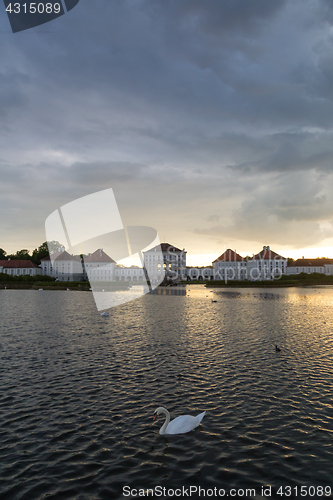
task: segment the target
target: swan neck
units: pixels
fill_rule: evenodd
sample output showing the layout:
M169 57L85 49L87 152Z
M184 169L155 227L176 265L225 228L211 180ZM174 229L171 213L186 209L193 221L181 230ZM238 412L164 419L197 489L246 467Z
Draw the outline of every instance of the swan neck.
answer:
M166 429L170 421L170 414L167 410L163 408L163 412L162 410L161 413L164 413L166 417L165 420L165 421L160 430L160 435L164 435L166 431Z

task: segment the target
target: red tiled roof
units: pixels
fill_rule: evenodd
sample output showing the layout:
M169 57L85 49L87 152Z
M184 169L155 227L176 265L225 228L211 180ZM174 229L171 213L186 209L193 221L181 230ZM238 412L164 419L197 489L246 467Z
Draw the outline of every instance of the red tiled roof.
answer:
M227 249L225 252L214 261L212 262L225 261L229 261L227 262L236 261L245 261L246 259L238 254L234 251L230 249Z
M333 264L333 259L325 258L319 258L317 259L298 259L289 265L287 266L290 267L307 267L305 266L312 267L322 267L326 264Z
M156 251L169 252L183 252L180 249L168 243L161 243L161 244L154 247L148 250L150 252L156 250ZM144 253L146 253L145 251Z
M63 252L62 252L53 260L62 261L80 261L80 258L75 256L71 255L65 251Z
M55 261L55 260L62 261L80 261L80 258L69 254L68 252L64 251L62 252L55 252L51 254L51 256L46 257L42 259L41 258L41 262L50 261L50 260Z
M251 260L255 259L256 260L268 260L281 259L285 259L285 258L273 251L269 249L268 251L266 247L264 247L262 251L257 254L253 256Z
M40 266L38 266L34 263L29 260L0 260L0 267L7 268L40 268Z
M97 249L94 253L84 257L84 262L87 263L91 262L106 263L115 263L115 261L105 253L102 249Z

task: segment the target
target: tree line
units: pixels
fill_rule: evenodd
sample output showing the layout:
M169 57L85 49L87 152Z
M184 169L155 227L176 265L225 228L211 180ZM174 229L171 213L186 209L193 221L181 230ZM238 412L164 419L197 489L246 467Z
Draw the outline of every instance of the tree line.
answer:
M7 259L16 260L29 260L36 264L36 265L40 265L42 259L49 256L48 243L44 242L37 248L36 248L30 253L28 249L24 249L20 250L13 254L8 254L4 249L0 248L0 260L9 260Z

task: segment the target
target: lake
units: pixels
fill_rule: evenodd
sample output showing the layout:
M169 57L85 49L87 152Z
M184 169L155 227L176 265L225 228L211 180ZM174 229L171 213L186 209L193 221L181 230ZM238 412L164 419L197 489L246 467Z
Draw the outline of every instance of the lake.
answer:
M108 318L101 317L89 292L61 291L1 290L0 379L0 458L2 466L0 498L6 500L73 499L102 500L133 498L189 498L333 498L333 402L333 288L211 288L190 285L182 289L163 289L112 309ZM187 434L170 436L158 435L164 420L162 415L153 423L153 413L158 406L165 406L174 418L179 415L207 412L200 426ZM276 353L275 344L282 350Z

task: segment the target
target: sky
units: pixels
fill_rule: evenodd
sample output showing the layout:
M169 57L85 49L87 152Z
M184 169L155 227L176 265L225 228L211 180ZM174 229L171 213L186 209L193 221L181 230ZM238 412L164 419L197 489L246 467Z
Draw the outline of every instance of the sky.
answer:
M244 256L255 254L266 244L285 257L333 257L333 3L328 0L80 0L79 4L65 15L39 27L13 34L4 7L0 4L0 245L8 253L24 248L32 250L45 241L45 220L52 212L78 198L109 188L113 189L124 225L150 226L156 229L161 240L186 249L189 265L207 265L229 247Z

